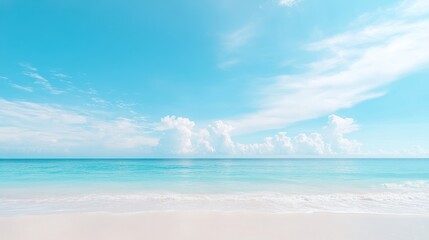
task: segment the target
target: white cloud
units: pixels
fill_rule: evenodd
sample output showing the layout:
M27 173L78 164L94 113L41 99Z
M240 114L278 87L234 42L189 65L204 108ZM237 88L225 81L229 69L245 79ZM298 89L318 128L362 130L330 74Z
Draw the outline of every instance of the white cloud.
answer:
M427 1L418 0L416 1L408 1L395 8L376 13L380 18L354 29L308 45L309 51L324 51L326 56L309 64L307 72L296 75L279 75L266 80L273 83L257 93L260 99L257 111L226 121L235 127L237 133L280 128L292 123L325 115L342 109L351 107L363 101L381 96L387 93L381 88L388 84L400 79L409 73L427 67L429 63L429 20L429 11L426 7ZM403 7L408 6L425 6L423 7Z
M36 79L35 83L40 85L51 94L60 94L65 92L60 90L59 90L53 87L49 81L45 78L39 74L35 72L24 72L24 75L31 78Z
M290 7L298 3L299 2L301 1L299 0L280 0L279 3L279 5L283 6Z
M287 136L286 132L280 132L271 137L266 137L262 143L245 144L234 141L231 134L233 129L232 126L222 121L216 121L204 128L197 129L194 122L187 118L172 116L167 116L161 119L161 123L158 129L161 133L158 149L159 152L174 155L180 155L197 156L201 155L224 156L280 156L325 155L348 154L360 154L360 148L361 144L356 141L346 138L345 135L358 129L352 118L343 118L335 115L331 115L327 125L323 129L322 133L302 133L292 138Z
M287 133L285 132L278 132L273 138L269 139L266 139L273 143L275 149L276 149L281 153L293 153L295 150L294 143L293 143L291 138L287 136Z
M220 63L218 66L220 69L227 69L238 64L240 61L237 59L231 59Z
M159 149L164 153L171 153L186 154L194 152L194 148L193 139L195 134L194 129L195 123L187 118L178 117L174 116L167 116L161 119L161 124L158 129L162 132L162 136L159 142Z
M429 149L425 148L420 145L416 145L412 146L408 149L404 150L402 155L417 156L429 156Z
M429 148L426 148L420 145L415 145L407 147L393 150L391 149L389 150L381 149L376 152L368 154L368 155L372 156L373 155L377 156L390 157L425 157L425 158L429 157Z
M94 151L97 155L131 150L140 151L146 150L157 144L157 139L149 136L147 132L145 124L134 119L126 118L121 118L105 119L92 114L69 109L65 109L55 105L41 104L24 101L11 101L0 99L0 117L2 120L0 123L0 150L7 151L14 151L22 153L53 153L57 156L61 156L69 152L82 153L81 150L86 149L85 153L91 155Z
M100 144L105 147L118 150L123 149L140 149L155 146L157 143L157 139L152 137L147 136L147 135L142 124L132 119L126 118L118 118L111 120L91 120L90 131L94 133L94 138L99 141Z
M82 91L85 93L89 95L97 95L98 93L99 92L94 89L90 88L90 89L86 91Z
M361 144L354 140L347 139L345 136L347 134L358 130L358 126L354 122L353 118L342 118L338 116L334 115L330 115L328 125L324 128L325 137L328 141L332 143L331 147L334 152L340 152L344 153L349 154L359 153L360 151Z
M215 152L215 148L212 146L210 133L207 129L203 128L205 129L200 129L195 136L195 142L196 146L194 151L196 152L205 153L211 153Z
M248 25L243 26L228 33L223 35L221 40L222 48L222 56L220 61L217 66L219 69L224 70L232 67L240 63L241 61L239 56L240 52L239 50L248 45L252 38L254 38L256 34L256 30L255 25L251 24L246 24Z
M23 101L8 101L0 98L0 114L3 119L2 124L5 125L8 123L13 126L20 122L27 123L34 122L38 122L43 123L48 125L53 123L60 124L79 124L87 122L87 118L83 115L74 113L70 111L65 111L57 107L55 107L45 104L39 104L31 102Z
M101 104L107 104L109 103L105 100L98 97L92 97L90 98L94 103Z
M429 12L429 2L425 0L404 0L396 9L396 10L401 12L405 16L416 16L427 15Z
M30 78L35 79L34 83L39 85L48 92L52 94L58 95L59 94L64 93L64 91L58 89L52 86L51 82L46 78L40 74L38 73L38 69L28 64L24 63L22 63L18 64L25 68L26 71L23 72L24 75ZM59 78L65 78L69 77L69 76L59 73L53 72L53 75Z
M219 121L216 121L212 124L208 126L209 132L211 137L211 141L214 146L214 150L217 152L222 153L234 153L235 151L235 144L232 139L231 136L231 132L234 128L232 126L227 124L222 121L218 120Z
M33 89L31 87L23 86L18 84L12 83L9 79L9 78L2 76L0 76L0 80L5 80L9 85L10 86L16 89L17 89L28 92L33 92Z
M19 65L23 67L29 71L31 71L36 72L38 69L34 67L29 64L25 63L20 63Z
M10 86L14 88L28 92L33 92L33 89L30 87L22 86L17 84L11 83L10 82Z
M319 133L312 133L308 135L304 133L300 134L294 138L296 146L296 151L301 152L308 154L313 155L313 154L320 155L332 154L332 149L331 151L330 145L325 144L325 143L321 134Z
M242 47L247 44L251 38L255 36L256 32L255 31L255 27L252 25L247 25L242 27L231 32L225 36L224 36L223 40L223 44L226 49L230 51L235 50Z
M51 72L54 77L61 78L71 78L71 76L61 73L54 71Z

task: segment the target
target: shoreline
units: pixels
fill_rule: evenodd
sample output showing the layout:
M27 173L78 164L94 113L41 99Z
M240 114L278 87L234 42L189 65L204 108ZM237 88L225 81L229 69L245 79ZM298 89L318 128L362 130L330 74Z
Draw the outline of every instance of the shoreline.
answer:
M165 240L174 239L178 240L183 239L193 240L202 239L212 240L217 239L267 239L271 240L284 239L295 239L299 240L322 239L338 240L342 239L353 240L363 239L370 240L388 239L390 240L429 239L429 216L419 215L399 215L377 214L342 213L278 213L234 212L173 211L169 212L123 213L63 213L44 215L28 215L0 217L0 236L5 239L12 240L52 240L56 239L69 240L103 239L108 240L118 239L129 240L140 239Z

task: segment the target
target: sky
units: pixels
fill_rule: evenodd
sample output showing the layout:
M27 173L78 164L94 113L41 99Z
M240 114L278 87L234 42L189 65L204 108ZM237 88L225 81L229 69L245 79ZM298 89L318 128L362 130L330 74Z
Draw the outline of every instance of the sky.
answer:
M327 0L258 0L142 1L40 0L34 1L0 0L0 158L79 157L429 157L429 0L373 0L351 1Z

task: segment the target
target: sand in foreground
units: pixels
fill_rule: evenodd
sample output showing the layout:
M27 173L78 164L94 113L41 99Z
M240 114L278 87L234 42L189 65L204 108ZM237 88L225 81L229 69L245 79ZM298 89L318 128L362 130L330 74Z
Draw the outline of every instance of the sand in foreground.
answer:
M109 240L117 239L126 240L137 239L166 240L172 239L177 240L184 239L188 240L239 239L251 240L255 239L268 240L285 239L304 240L323 239L335 240L340 239L355 240L379 240L383 239L396 240L402 239L407 240L429 240L429 216L403 216L352 214L269 214L247 213L215 213L173 212L166 213L112 214L66 214L6 217L0 218L0 233L1 239L14 240L88 240L100 239Z

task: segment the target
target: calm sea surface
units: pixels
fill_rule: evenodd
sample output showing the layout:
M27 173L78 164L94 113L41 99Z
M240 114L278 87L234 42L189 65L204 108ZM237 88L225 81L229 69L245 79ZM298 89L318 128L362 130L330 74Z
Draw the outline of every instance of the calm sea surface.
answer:
M282 213L293 212L339 212L362 213L413 214L429 214L429 159L12 159L1 159L0 164L0 215L35 214L66 212L133 212L156 211L256 211Z

